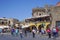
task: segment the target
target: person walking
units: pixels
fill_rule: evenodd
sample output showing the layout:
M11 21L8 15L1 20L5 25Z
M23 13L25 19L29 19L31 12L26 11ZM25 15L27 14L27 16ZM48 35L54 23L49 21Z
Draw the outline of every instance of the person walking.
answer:
M47 29L48 37L51 38L51 32L50 28Z
M11 30L11 35L13 35L14 37L15 29L13 27Z
M24 30L25 35L27 38L27 32L28 31Z
M32 31L33 38L35 38L35 34L36 32L34 28Z
M42 35L46 33L45 32L44 28L41 28L41 33Z
M23 33L21 28L20 27L19 34L20 32L20 37L23 38Z
M2 36L3 36L2 31L1 27L0 29L0 36ZM1 35L1 34L2 34L2 35Z
M15 35L18 36L19 30L17 27L15 30Z
M0 33L2 33L2 29L0 27Z
M56 28L54 26L52 30L53 36L55 38L56 38L57 32Z
M58 38L59 34L59 32L58 34L59 30L57 26L56 28L56 35Z

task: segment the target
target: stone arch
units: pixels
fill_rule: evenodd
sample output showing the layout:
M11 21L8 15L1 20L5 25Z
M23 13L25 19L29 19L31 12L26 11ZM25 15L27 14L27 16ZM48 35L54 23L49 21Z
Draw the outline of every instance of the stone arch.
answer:
M41 32L42 25L39 25L38 28L39 31Z
M32 30L33 29L37 30L37 27L34 25L31 25L30 28L31 32Z
M50 29L50 25L49 23L46 27L46 31L49 27Z

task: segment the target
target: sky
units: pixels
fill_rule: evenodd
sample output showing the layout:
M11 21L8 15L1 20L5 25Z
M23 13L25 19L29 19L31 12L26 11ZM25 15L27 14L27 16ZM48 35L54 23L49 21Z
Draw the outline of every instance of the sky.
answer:
M56 5L56 3L60 1L60 0L0 0L0 18L4 17L9 18L15 18L21 21L27 18L32 17L32 9L38 7L44 7L46 4L51 5Z

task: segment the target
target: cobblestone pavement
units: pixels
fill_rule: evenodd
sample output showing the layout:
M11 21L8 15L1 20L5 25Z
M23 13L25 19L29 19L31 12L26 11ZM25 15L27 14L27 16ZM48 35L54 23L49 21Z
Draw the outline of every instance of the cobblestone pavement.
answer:
M40 34L36 34L36 37L34 38L32 37L32 33L28 33L27 37L26 38L23 34L23 38L20 38L20 36L13 36L9 34L2 34L4 35L0 34L0 40L60 40L60 37L56 38L57 39L49 38L47 37L49 36L43 36Z

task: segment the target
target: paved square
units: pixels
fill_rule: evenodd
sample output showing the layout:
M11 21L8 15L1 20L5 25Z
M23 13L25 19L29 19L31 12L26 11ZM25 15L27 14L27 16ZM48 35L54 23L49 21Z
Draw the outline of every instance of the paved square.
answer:
M0 40L54 40L56 39L50 38L47 37L49 36L43 36L40 34L36 34L34 39L32 36L32 33L28 33L27 36L27 37L23 35L23 38L22 38L19 36L13 36L9 34L5 34L1 35L0 33ZM60 36L59 38L55 38L57 39L55 40L60 40Z

